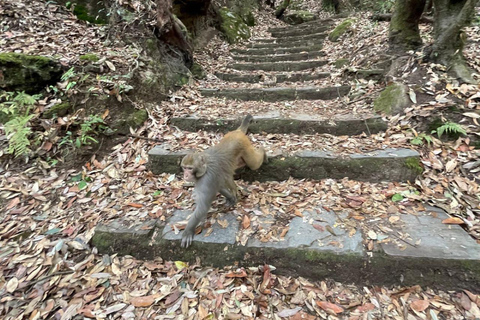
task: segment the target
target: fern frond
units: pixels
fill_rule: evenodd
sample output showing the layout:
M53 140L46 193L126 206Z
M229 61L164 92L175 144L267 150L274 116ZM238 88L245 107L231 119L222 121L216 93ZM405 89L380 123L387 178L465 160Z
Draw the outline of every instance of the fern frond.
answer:
M32 132L30 127L26 124L36 115L32 114L21 117L23 116L18 116L12 119L6 123L4 127L7 137L9 145L8 144L7 153L12 154L16 157L22 155L26 155L30 150L28 147L30 146L30 142L29 137Z
M454 134L459 133L465 135L466 135L466 132L464 128L459 124L452 122L446 122L436 130L437 134L438 134L439 138L444 134L442 133L452 133Z

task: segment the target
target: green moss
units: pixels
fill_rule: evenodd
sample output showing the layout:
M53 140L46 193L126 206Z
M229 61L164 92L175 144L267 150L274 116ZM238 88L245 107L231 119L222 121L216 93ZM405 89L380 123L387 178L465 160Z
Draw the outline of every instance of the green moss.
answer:
M206 77L206 73L205 72L201 66L201 65L197 63L193 63L191 70L192 74L193 74L194 78L199 79L203 79Z
M51 107L51 108L44 112L44 117L47 118L51 118L55 116L63 116L67 114L71 107L70 103L68 102L65 102L58 104Z
M334 64L335 68L339 69L349 64L349 59L339 59L334 62Z
M81 60L93 62L95 62L99 60L99 57L95 54L85 54L83 55L82 55L78 58Z
M407 167L408 168L414 171L418 174L422 174L424 169L423 168L420 163L420 162L419 158L413 157L405 159L405 164Z
M394 83L385 88L380 94L378 98L374 102L374 111L387 114L391 114L395 112L398 112L408 103L404 86Z
M237 42L242 39L248 39L250 36L250 31L247 25L239 15L232 12L225 7L218 10L221 18L221 23L220 28L226 37L229 43L233 43Z
M37 92L44 88L46 85L55 83L59 80L62 73L62 68L57 62L47 57L8 52L9 53L0 53L0 73L3 73L3 77L0 80L0 88L10 91L25 91L28 93Z
M311 21L315 19L315 15L312 13L308 11L298 10L300 11L289 11L289 13L285 15L283 19L285 22L290 24L295 25Z
M108 22L103 19L99 18L95 18L95 17L90 15L88 11L87 7L79 4L76 4L74 9L73 12L77 17L80 20L87 21L91 23L98 24L105 24Z
M128 117L127 122L128 125L135 128L140 127L148 118L148 114L146 110L137 110L134 112Z
M355 19L346 19L341 23L329 34L328 39L333 42L335 42L344 34L351 29L351 27L355 21Z
M256 25L255 17L251 11L250 11L244 15L244 21L247 25L248 26L252 27Z

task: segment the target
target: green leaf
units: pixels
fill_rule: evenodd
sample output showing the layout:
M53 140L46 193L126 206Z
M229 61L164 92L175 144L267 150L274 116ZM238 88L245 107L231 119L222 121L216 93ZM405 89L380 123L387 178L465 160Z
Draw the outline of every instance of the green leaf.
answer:
M77 175L72 177L71 181L73 182L77 182L82 180L82 173L80 173Z
M59 228L55 228L51 229L45 232L45 235L52 235L60 232L62 230Z
M78 185L79 189L82 190L87 186L87 182L83 181L80 181Z
M404 197L400 194L396 193L398 194L394 194L392 197L392 201L397 202L398 202L404 199Z
M162 191L160 190L158 190L154 192L153 195L154 197L162 194Z

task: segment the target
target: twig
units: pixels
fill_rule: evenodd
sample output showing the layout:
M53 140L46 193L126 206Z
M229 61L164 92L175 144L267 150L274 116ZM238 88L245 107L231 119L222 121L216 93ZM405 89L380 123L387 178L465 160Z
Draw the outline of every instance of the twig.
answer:
M398 239L415 248L418 248L418 245L414 244L411 243L406 240L403 239L396 235L392 233L393 234L389 234L391 235ZM379 227L375 226L375 228L379 231L383 233L385 231L382 231Z

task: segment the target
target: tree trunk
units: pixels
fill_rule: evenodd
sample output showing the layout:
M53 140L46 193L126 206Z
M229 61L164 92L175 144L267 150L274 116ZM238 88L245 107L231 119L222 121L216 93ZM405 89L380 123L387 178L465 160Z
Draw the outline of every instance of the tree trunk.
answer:
M458 77L467 82L474 82L471 76L471 72L466 65L462 50L465 42L465 34L461 29L468 24L473 16L476 0L433 0L434 6L434 41L429 56L432 60L449 67Z
M396 0L394 13L390 25L390 33L389 38L391 47L395 49L401 49L405 50L417 48L422 44L418 26L420 18L424 9L426 0Z
M179 49L186 65L190 68L193 63L193 48L182 31L182 22L175 18L171 11L172 5L172 0L156 0L157 6L157 18L158 38L177 49Z

